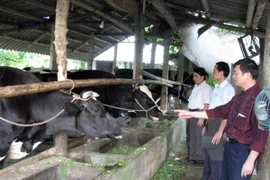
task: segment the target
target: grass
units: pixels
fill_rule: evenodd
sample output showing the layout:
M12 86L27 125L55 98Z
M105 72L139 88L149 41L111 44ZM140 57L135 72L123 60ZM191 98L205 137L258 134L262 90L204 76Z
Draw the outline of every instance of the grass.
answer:
M158 122L154 122L150 120L149 119L146 123L146 128L152 128L163 129L167 129L171 127L171 126L174 122L175 121L171 121L166 119Z
M135 151L136 148L129 145L125 145L117 147L116 147L109 150L108 153L115 154L129 155L130 154Z
M159 170L154 176L152 179L153 180L179 180L182 175L183 177L184 171L185 166L184 166L178 161L174 160L174 158L170 157L164 162L164 163L162 167Z

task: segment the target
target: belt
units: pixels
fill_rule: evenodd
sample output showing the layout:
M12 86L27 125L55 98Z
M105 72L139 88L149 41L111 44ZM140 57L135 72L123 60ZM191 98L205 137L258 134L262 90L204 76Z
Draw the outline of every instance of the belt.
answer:
M201 109L189 109L189 111L204 111Z
M232 144L238 144L247 145L249 144L245 144L241 143L238 141L234 139L227 137L227 142L228 142Z

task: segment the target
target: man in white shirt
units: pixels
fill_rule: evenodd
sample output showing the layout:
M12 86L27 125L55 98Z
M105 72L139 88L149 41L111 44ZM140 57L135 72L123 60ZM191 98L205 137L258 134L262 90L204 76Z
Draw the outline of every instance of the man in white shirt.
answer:
M216 147L209 146L205 145L204 152L204 168L203 175L200 180L222 180L222 173L223 147L223 141L222 143L223 132L227 122L227 120L223 120L219 119L220 120L208 121L206 126L203 130L203 134L205 137L208 136L210 141L212 141L208 143L216 144ZM211 95L211 99L209 109L211 109L221 105L225 104L230 101L233 96L235 95L235 91L231 84L226 79L230 73L230 69L227 63L223 62L217 62L213 70L213 76L217 83Z
M210 102L210 98L212 90L211 86L208 85L205 81L205 80L208 76L208 75L204 68L200 67L193 69L193 80L195 84L195 85L188 100L189 102L188 107L190 111L205 110L207 110ZM202 137L202 130L204 122L204 119L200 119L196 118L196 120L187 120L186 139L187 146L188 150L188 160L192 160L193 161L193 165L199 165L203 164L203 158Z

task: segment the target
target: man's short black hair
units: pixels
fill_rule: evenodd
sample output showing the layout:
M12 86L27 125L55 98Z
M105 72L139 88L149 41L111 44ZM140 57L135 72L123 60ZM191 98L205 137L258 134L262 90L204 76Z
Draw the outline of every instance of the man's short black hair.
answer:
M204 76L204 78L205 80L208 76L208 74L205 69L201 67L196 67L198 68L194 68L193 71L194 72L200 75L200 76Z
M240 69L242 73L250 72L250 75L251 73L253 79L256 80L257 80L258 76L258 66L255 62L254 60L248 58L244 58L244 59L239 60L233 65L234 69L237 65L240 65Z
M223 74L225 75L223 76L227 78L230 72L230 70L229 65L225 62L221 61L216 63L217 67L217 70L220 72L221 71L225 72Z

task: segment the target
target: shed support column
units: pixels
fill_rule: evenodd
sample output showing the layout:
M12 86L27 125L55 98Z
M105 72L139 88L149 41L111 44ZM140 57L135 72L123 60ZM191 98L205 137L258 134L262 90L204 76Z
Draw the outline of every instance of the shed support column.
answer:
M117 60L118 48L118 44L115 44L114 47L114 58L112 66L112 72L114 75L117 69L116 64L117 64Z
M270 74L269 70L270 66L270 14L268 17L266 29L266 35L265 42L263 64L262 71L263 77L262 75L263 81L263 86L262 88L269 86L270 82ZM258 166L258 175L257 179L269 179L270 175L270 168L269 170L270 159L269 155L270 151L270 137L269 135L268 140L267 145L266 145L264 153L260 156Z
M189 68L189 61L186 57L184 60L184 72L186 72L190 73Z
M55 31L55 48L57 57L58 73L57 75L58 81L62 81L66 79L67 79L67 57L66 48L67 42L66 38L67 30L67 22L69 6L69 0L57 0L56 10ZM67 133L65 132L61 132L57 134L56 133L55 141L56 155L63 156L67 156Z
M95 34L91 33L89 41L89 49L88 54L87 65L87 69L92 70L93 68L92 69L93 62L93 58L94 44L94 35Z
M138 9L137 13L136 11L135 24L136 24L135 27L136 27L135 32L135 52L133 66L134 71L133 72L133 79L142 79L142 76L139 71L143 69L143 55L144 37L144 17L142 3L139 2L137 3Z
M183 83L183 79L184 67L185 56L179 51L178 65L177 68L177 81ZM181 101L179 97L178 98L176 98L175 104L175 108L178 108L176 109L180 108ZM178 95L179 96L180 96L180 91Z
M168 70L169 54L169 39L165 39L164 42L164 54L163 65L162 78L167 79L168 79ZM161 91L161 104L160 106L161 110L167 110L168 106L168 88L166 86L162 86Z
M189 69L189 71L187 71L192 73L194 68L195 68L193 63L191 62L193 61L189 61L188 65Z
M55 29L55 27L56 26L52 25L51 30L51 36L50 51L50 63L49 68L52 70L57 70L56 56L55 47L54 41L55 39L54 33Z
M157 40L157 37L156 36L152 36L152 42L151 57L150 66L151 68L155 68L155 62L156 48L157 42L156 44Z

